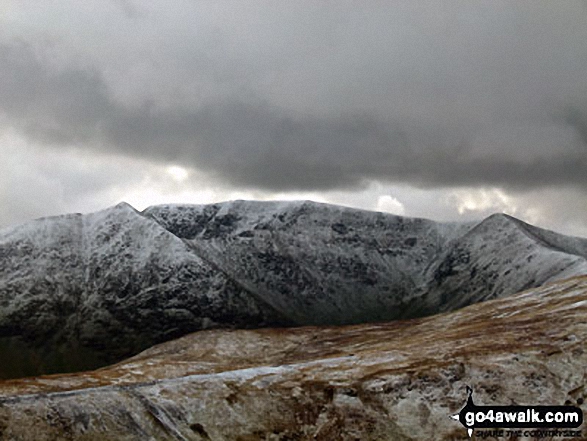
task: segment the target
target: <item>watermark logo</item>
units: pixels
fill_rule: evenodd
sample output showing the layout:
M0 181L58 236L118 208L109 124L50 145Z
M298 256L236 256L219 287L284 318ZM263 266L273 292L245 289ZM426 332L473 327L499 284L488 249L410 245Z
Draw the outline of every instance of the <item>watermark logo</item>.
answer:
M470 438L477 429L497 429L492 431L491 436L531 436L539 438L543 437L570 436L580 436L580 432L560 429L575 429L581 426L583 422L583 413L580 408L572 406L478 406L473 401L473 390L467 385L467 392L468 396L466 404L459 413L450 417L455 420L460 422L467 430ZM536 429L531 431L511 430L513 429ZM483 432L478 434L483 436Z

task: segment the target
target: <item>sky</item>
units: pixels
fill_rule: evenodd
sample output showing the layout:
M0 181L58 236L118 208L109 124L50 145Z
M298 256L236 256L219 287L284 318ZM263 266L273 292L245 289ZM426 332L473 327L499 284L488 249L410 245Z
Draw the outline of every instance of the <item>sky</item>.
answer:
M305 199L444 221L470 221L499 211L562 233L587 237L587 2L580 0L466 0L396 0L392 1L306 0L279 2L272 0L178 0L174 2L125 0L2 0L0 7L0 228L43 216L95 211L125 200L139 210L160 203L207 203L238 199L286 200Z

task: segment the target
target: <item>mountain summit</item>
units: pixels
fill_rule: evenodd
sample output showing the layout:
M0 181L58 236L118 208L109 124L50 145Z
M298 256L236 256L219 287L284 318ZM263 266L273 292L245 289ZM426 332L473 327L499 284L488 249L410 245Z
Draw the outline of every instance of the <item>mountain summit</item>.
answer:
M271 202L237 201L206 205L157 205L140 212L124 203L99 212L45 218L0 231L0 358L12 360L1 368L0 376L15 376L89 368L115 361L153 345L194 331L212 327L250 327L347 324L411 318L453 310L477 302L509 295L551 281L587 273L587 240L561 235L529 225L508 215L497 214L477 223L442 223L310 202Z

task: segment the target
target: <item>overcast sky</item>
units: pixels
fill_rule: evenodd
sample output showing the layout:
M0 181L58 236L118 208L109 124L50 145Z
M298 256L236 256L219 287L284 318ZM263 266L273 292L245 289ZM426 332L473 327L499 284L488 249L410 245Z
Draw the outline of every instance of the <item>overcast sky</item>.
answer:
M174 2L125 0L1 0L0 13L0 227L55 213L94 211L125 200L138 209L164 202L204 203L233 199L308 199L440 220L479 219L493 212L503 212L563 233L587 236L587 2L579 0L327 1L215 1L179 0Z

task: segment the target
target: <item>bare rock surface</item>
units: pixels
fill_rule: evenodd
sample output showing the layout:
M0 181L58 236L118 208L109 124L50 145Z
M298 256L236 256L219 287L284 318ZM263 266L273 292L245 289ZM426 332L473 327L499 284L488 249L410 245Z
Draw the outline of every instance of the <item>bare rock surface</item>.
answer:
M198 332L151 348L117 365L90 372L23 379L0 382L0 440L250 440L468 440L464 427L449 418L465 404L465 386L474 388L476 404L573 404L585 408L584 400L587 393L587 276L550 283L506 298L480 303L455 311L432 317L384 323L329 327L245 330L210 330Z
M587 273L587 240L564 236L537 228L505 215L494 215L478 223L442 223L310 202L271 202L237 201L206 205L165 205L150 207L141 213L124 203L97 213L46 218L0 231L0 360L0 378L93 368L121 360L148 347L204 328L253 328L274 326L351 324L420 317L511 294L550 281Z

